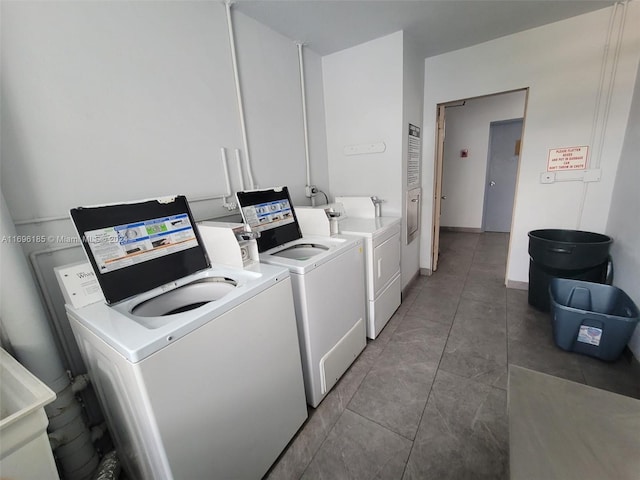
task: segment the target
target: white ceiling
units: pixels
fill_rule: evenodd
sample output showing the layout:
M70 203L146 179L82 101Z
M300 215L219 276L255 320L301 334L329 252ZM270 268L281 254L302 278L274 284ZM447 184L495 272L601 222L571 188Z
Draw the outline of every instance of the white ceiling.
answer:
M233 7L294 41L303 43L312 50L321 55L333 53L397 31L403 30L415 39L425 57L437 55L578 15L614 4L616 0L234 0Z

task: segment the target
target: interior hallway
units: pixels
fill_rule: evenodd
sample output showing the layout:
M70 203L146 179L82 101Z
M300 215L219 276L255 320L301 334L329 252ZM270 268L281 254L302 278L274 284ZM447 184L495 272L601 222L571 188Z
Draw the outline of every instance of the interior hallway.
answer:
M310 417L266 477L270 479L381 479L508 479L507 364L514 364L640 399L640 368L637 361L629 362L625 357L613 364L560 350L553 343L549 315L538 312L527 304L527 291L508 289L503 286L508 242L507 234L486 233L480 234L442 232L439 269L432 277L420 277L413 285L398 310L378 338L371 342L317 409L309 409Z

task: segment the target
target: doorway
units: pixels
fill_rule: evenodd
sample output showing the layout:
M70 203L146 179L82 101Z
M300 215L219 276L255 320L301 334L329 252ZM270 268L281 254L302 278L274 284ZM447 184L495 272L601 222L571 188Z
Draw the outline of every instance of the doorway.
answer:
M512 217L521 142L523 119L519 118L511 120L491 122L489 136L489 148L485 189L483 220L483 231L509 233L511 229Z
M495 94L458 100L438 105L436 152L434 168L433 238L431 253L431 271L436 272L438 263L440 228L470 232L495 231L510 231L511 225L519 160L514 161L514 154L521 144L510 143L510 157L503 159L515 168L511 185L511 199L506 207L499 198L507 198L507 194L496 199L486 190L491 181L495 182L494 186L506 186L505 180L488 179L489 175L505 169L496 162L493 168L489 165L489 145L491 138L491 124L499 125L519 122L520 138L524 133L523 129L528 88ZM497 214L494 216L509 219L497 226L493 224L494 202L499 205L500 212L509 211L509 214ZM495 133L496 140L500 139L502 135Z

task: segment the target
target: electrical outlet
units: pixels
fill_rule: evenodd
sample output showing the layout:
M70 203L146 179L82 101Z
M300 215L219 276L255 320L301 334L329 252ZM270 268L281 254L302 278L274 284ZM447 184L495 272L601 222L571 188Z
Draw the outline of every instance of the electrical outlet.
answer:
M305 193L306 197L310 198L314 196L318 193L318 190L316 186L312 185L306 185L305 188Z

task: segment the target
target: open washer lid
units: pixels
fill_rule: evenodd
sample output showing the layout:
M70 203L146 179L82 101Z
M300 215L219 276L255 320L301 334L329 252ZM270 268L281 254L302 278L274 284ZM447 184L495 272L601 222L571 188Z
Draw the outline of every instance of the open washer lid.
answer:
M70 209L70 214L82 242L85 251L95 273L107 303L111 304L175 281L210 267L210 263L185 196L174 196L163 198Z
M261 253L295 240L301 239L302 235L287 187L283 186L269 189L237 192L237 197L244 222L248 224L252 231L261 233L257 239L258 249Z

